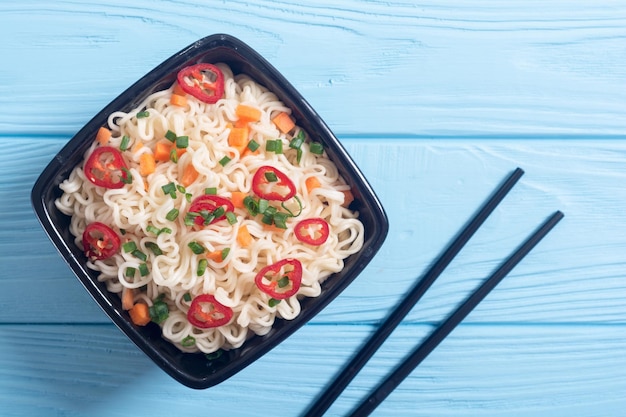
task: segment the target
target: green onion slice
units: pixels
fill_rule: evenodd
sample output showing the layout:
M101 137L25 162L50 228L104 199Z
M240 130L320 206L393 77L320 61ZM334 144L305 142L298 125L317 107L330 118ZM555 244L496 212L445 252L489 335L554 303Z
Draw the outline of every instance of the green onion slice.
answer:
M188 246L194 253L198 255L204 253L206 249L200 244L197 242L193 241L189 243Z

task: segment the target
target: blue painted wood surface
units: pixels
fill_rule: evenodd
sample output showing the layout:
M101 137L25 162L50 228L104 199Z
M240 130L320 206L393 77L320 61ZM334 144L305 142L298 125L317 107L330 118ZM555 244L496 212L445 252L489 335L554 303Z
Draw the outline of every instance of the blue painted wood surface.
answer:
M374 413L383 416L623 416L626 402L626 124L626 4L605 0L584 4L561 1L448 1L444 2L320 1L316 2L234 1L229 2L117 0L48 2L29 0L0 3L0 251L0 416L257 415L299 416L498 184L517 165L527 173L367 367L329 411L329 415L343 416L474 288L548 215L559 208L567 217L396 390ZM162 372L113 326L74 278L43 233L30 208L29 195L33 182L54 155L93 115L145 72L196 39L218 32L233 34L259 51L293 83L334 130L377 191L390 217L390 235L380 252L355 283L305 327L253 365L218 386L202 391L187 389Z

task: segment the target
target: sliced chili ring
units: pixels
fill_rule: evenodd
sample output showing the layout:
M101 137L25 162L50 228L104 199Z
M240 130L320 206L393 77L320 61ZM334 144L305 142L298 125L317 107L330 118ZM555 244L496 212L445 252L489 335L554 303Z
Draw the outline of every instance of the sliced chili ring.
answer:
M214 104L224 95L224 77L222 72L217 66L207 63L201 63L184 68L178 72L177 77L178 84L184 92L193 96L199 100L209 104Z
M302 265L300 261L296 259L284 259L280 261L262 268L255 277L255 283L259 289L269 295L273 298L278 300L288 298L297 293L301 286L302 274Z
M286 174L274 167L270 166L261 166L255 173L252 180L252 190L258 197L269 200L287 201L296 194L296 186Z
M83 233L82 239L84 250L87 257L94 260L101 260L110 258L117 253L121 244L120 239L116 232L106 225L100 222L95 222L88 224Z
M234 206L231 200L226 198L214 195L202 195L193 200L189 208L188 215L193 215L193 223L199 226L211 224L226 218L226 213L234 211Z
M107 146L96 147L85 163L84 172L87 179L96 185L111 189L117 189L122 188L129 179L129 171L121 153L117 148Z
M221 326L227 324L231 319L233 315L233 312L231 308L223 305L217 301L213 295L207 294L201 294L193 299L187 314L187 316L189 323L198 328L212 328Z
M310 219L305 219L297 223L294 229L294 233L297 239L304 243L317 246L321 245L326 242L329 236L329 226L327 221L321 218L308 218Z

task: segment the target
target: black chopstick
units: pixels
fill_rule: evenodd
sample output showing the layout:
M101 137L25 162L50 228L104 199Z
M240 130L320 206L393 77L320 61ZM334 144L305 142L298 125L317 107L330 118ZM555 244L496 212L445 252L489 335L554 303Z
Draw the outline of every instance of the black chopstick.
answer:
M357 407L351 415L360 417L369 415L438 345L485 297L535 246L564 216L562 212L557 211L548 219L474 292L421 344Z
M318 417L323 415L395 329L454 258L518 181L525 172L520 168L516 168L484 204L424 275L396 307L380 327L364 344L356 354L312 405L303 417Z

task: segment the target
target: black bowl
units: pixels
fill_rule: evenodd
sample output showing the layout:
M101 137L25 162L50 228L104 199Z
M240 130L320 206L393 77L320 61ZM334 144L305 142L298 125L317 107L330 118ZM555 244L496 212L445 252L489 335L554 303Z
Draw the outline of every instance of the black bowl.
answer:
M383 243L388 231L388 220L381 204L366 179L335 136L315 111L286 79L268 62L249 46L229 35L217 34L200 39L163 62L122 93L95 116L72 138L47 166L34 185L31 196L35 213L52 242L83 285L104 311L123 332L160 367L175 379L189 387L201 389L218 384L236 373L272 349L315 316L353 281L372 259ZM108 116L116 110L130 111L153 92L170 87L181 68L199 62L222 62L229 64L235 74L244 73L275 93L292 110L298 125L307 131L313 140L323 143L329 156L338 167L341 174L351 186L355 199L352 208L358 211L365 228L364 246L359 252L346 259L344 269L328 278L323 284L320 297L302 299L302 313L290 321L278 319L268 335L251 337L241 348L227 351L213 358L200 353L183 353L162 337L160 328L154 322L142 328L132 324L117 295L108 292L103 283L98 283L95 272L87 268L85 255L74 243L74 238L69 231L69 218L56 209L54 201L62 194L58 186L81 161L86 150L92 143L98 128L106 125Z

